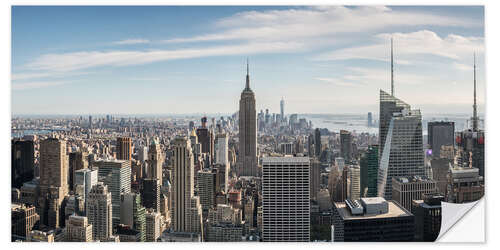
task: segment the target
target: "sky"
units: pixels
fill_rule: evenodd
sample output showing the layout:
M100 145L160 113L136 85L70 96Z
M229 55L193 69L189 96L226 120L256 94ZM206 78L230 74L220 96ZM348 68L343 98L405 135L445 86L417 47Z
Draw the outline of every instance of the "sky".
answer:
M336 114L378 112L379 88L390 92L390 38L394 40L394 73L395 95L426 114L472 113L474 52L476 56L477 99L480 113L484 110L485 84L484 8L480 6L298 6L210 6L200 7L178 6L12 6L12 27L11 108L13 114L172 114L233 113L237 111L240 95L245 85L246 65L247 57L249 62L251 88L255 91L258 112L267 108L278 114L281 97L285 99L285 113L325 113Z

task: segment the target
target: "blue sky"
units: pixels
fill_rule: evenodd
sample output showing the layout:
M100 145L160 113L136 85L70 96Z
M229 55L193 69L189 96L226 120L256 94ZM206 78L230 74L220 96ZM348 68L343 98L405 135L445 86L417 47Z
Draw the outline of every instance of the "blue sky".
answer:
M237 111L240 93L244 87L246 57L250 60L251 87L256 92L258 110L268 108L273 112L279 112L280 97L286 98L286 113L362 113L378 111L378 89L390 90L390 37L394 38L395 74L395 95L426 113L471 113L473 51L477 54L477 75L479 107L483 110L485 85L484 78L484 7L465 6L461 7L402 7L382 6L246 7L241 6L227 7L136 7L94 7L14 6L12 12L12 113L17 114L107 114L230 113Z

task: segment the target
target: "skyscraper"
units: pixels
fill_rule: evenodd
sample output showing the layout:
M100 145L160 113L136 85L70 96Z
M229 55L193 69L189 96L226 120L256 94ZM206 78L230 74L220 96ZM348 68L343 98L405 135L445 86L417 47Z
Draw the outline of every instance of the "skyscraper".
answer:
M75 215L70 215L66 223L65 231L64 236L65 234L65 241L72 242L92 242L93 238L92 237L93 232L92 228L92 224L90 224L87 217Z
M307 242L310 240L310 182L309 178L310 166L310 161L308 157L267 157L263 159L263 178L262 182L263 206L263 229L262 233L263 241L300 242L300 241Z
M311 159L310 168L310 198L314 200L318 199L317 198L318 192L320 191L321 173L321 165L319 161L315 158L309 158Z
M25 182L31 181L34 177L34 145L33 141L29 140L19 140L13 139L11 142L11 161L12 166L11 173L12 183L11 181L11 186L15 188L20 188L23 184Z
M141 196L137 193L125 193L121 195L120 214L120 224L127 225L136 230L140 232L140 241L146 241L146 209L142 206L141 201Z
M352 136L350 132L345 130L340 130L340 141L341 157L343 157L346 163L347 162L351 162L352 158Z
M239 151L238 158L239 176L258 176L257 145L257 127L255 94L250 88L249 72L248 67L248 61L247 64L246 86L241 95L239 106Z
M202 209L198 197L194 196L194 175L193 156L190 142L187 138L181 137L176 137L172 143L173 153L173 164L171 200L172 204L172 229L176 232L183 232L202 233Z
M198 194L199 194L201 204L203 211L207 214L209 209L214 208L216 204L215 205L216 187L216 173L208 170L202 170L197 173Z
M433 158L440 158L441 146L454 146L455 136L454 126L454 122L449 122L442 121L438 122L428 122L428 143L432 150L432 154Z
M115 157L119 160L131 160L132 149L131 151L131 149L132 141L130 137L118 137L117 140L117 157Z
M217 141L216 160L216 164L220 164L219 171L219 172L224 174L224 191L227 192L228 190L228 180L229 176L230 168L228 153L228 135L224 133L216 135Z
M314 136L315 153L316 157L320 158L322 150L321 139L321 133L319 128L317 128L316 127Z
M202 117L201 122L201 127L200 127L196 130L196 134L198 139L198 141L201 145L201 147L202 153L206 153L210 158L210 164L214 159L214 135L212 130L208 128L206 124L207 122L207 117Z
M485 131L479 128L479 118L477 114L476 89L476 72L475 55L474 57L474 98L472 122L472 128L468 129L464 131L460 132L457 138L457 144L459 149L460 155L460 160L463 162L469 162L471 166L470 167L479 169L479 175L485 177L484 151L485 143Z
M157 212L160 212L160 190L161 186L159 180L155 178L147 178L143 180L143 188L141 193L142 195L142 203L144 207L152 209Z
M66 141L55 138L48 138L40 142L40 191L39 202L41 213L40 212L41 223L50 227L51 228L55 228L59 227L61 217L61 204L68 191L68 158L66 154Z
M367 119L367 125L368 127L372 127L373 125L373 117L372 112L368 112Z
M412 208L412 200L421 200L424 194L435 193L437 190L435 181L431 179L421 176L411 176L405 177L393 178L392 183L393 188L392 192L392 196L393 200L397 202L402 206L410 212Z
M419 241L434 242L437 238L440 232L441 227L442 213L441 202L445 201L444 196L438 193L432 194L424 194L422 198L417 200L413 200L412 205L411 211L415 218L415 241Z
M87 199L86 208L86 213L89 222L92 226L92 235L94 240L107 241L112 235L112 229L113 225L112 220L112 199L111 194L108 190L107 186L100 182L92 188Z
M155 242L160 238L161 234L161 217L160 213L152 211L146 211L146 216L145 214L146 222L146 241L149 242Z
M69 154L69 177L68 175L69 181L68 180L69 186L69 188L74 191L75 191L75 178L76 171L83 169L87 169L88 167L88 153L84 152L72 152L70 153Z
M34 225L38 222L40 218L36 211L35 206L26 204L19 204L11 203L11 232L13 241L19 239L23 240L28 236L29 232L33 229Z
M280 116L282 121L285 120L284 112L285 106L285 102L283 96L282 99L280 102Z
M75 174L75 178L74 187L75 193L81 196L85 200L93 186L97 184L98 180L98 170L92 170L85 168L86 169L81 169L76 171Z
M378 196L389 200L392 199L392 178L397 177L416 176L425 176L424 165L424 158L422 136L422 118L419 110L411 110L411 107L393 96L388 95L387 93L381 90L380 95L381 111L384 104L393 104L392 107L398 106L404 109L392 113L387 128L387 132L382 145L381 143L382 151L380 161L377 184ZM398 103L404 105L393 105ZM388 114L385 109L383 113ZM389 116L383 118L387 120Z
M156 178L160 181L160 185L162 185L163 175L162 165L163 163L163 159L160 146L156 138L155 138L151 141L151 145L149 146L148 157L148 162L147 177L150 178Z
M131 192L131 170L130 161L124 160L99 160L94 163L98 168L99 181L101 181L106 185L110 192L112 197L113 215L112 214L113 222L113 226L118 225L120 220L120 198L122 193L127 193Z
M377 197L377 187L378 165L378 152L379 148L378 145L370 145L367 150L361 157L360 162L360 167L361 189L361 197Z
M360 167L358 166L351 166L348 168L349 186L349 198L352 199L359 199L360 197Z

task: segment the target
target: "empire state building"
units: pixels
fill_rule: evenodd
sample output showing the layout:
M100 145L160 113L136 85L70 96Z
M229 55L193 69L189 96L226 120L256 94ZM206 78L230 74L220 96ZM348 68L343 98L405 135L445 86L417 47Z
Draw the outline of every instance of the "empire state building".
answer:
M239 105L239 143L238 166L238 172L240 176L258 176L257 157L257 131L256 108L255 94L250 88L248 61L247 66L246 84L245 88L241 94L241 97Z

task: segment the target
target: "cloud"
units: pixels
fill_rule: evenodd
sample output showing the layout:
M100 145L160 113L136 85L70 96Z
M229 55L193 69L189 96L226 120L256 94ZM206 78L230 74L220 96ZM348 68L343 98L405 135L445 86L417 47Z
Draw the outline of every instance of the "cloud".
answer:
M416 55L433 55L452 60L469 60L473 52L484 53L484 39L480 37L468 37L450 34L445 37L440 37L434 32L427 30L420 31L407 33L394 33L390 34L386 33L379 34L375 36L376 41L375 44L341 49L329 52L313 57L313 60L327 61L330 60L365 59L385 61L390 61L390 38L392 37L394 41L394 50L396 63L402 63L409 64L414 60Z
M91 72L60 72L44 71L44 72L14 73L11 76L11 80L14 81L24 80L38 78L61 78L71 76L82 75L91 74Z
M339 38L339 36L362 32L371 32L393 27L398 27L427 25L452 27L473 27L483 25L478 20L411 11L393 10L387 7L380 6L347 7L339 6L324 6L308 8L295 8L284 10L252 11L242 12L217 21L215 27L223 32L218 32L189 37L174 38L163 41L169 43L177 43L231 40L264 41L308 40L312 42L319 37Z
M162 61L213 56L250 54L263 53L277 53L289 51L296 51L301 49L302 44L294 42L276 42L272 43L251 43L236 45L218 46L171 50L154 50L142 51L132 50L110 51L87 51L58 54L46 54L39 57L27 65L28 68L34 70L43 70L61 72L80 70L89 68L107 66L121 66L138 65Z
M128 45L139 44L143 44L150 43L150 40L144 39L125 39L127 40L116 41L111 44L120 45Z
M10 86L12 86L12 90L23 90L40 88L54 86L62 85L67 83L68 82L60 81L37 81L33 82L15 83L14 83Z

